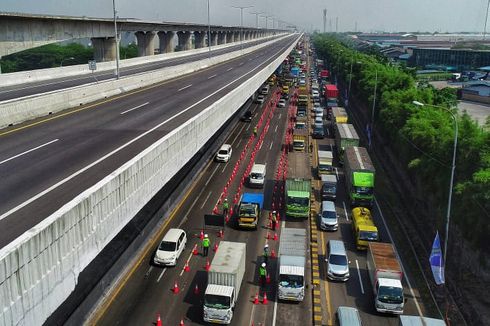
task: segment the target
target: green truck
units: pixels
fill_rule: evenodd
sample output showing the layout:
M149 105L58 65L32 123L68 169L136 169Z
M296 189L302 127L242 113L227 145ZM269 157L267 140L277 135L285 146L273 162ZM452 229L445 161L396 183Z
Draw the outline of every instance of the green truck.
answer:
M359 146L359 137L353 125L351 124L335 124L335 143L338 154L339 162L342 165L344 162L344 155L345 148L353 146Z
M375 169L367 151L364 147L353 146L345 148L344 156L345 160L345 168L346 188L349 198L351 206L354 207L358 206L370 208L374 201L374 193Z
M288 155L288 179L286 179L285 191L286 207L286 215L292 217L308 218L310 214L311 174L308 158L308 154L303 152L290 152Z

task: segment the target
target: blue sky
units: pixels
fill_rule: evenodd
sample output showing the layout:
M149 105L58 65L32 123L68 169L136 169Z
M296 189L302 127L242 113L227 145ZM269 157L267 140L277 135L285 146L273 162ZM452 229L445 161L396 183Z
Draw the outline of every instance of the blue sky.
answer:
M308 29L323 29L322 9L327 8L327 30L329 30L331 19L332 29L335 29L336 16L339 22L339 31L353 30L356 22L359 30L370 32L375 31L435 31L444 32L467 31L482 32L488 0L320 0L210 0L211 23L223 25L240 25L240 11L231 6L255 6L244 10L244 25L255 26L256 16L247 12L263 12L268 15L273 15L278 19L289 22ZM119 16L136 18L146 20L207 23L207 0L137 0L116 0ZM112 16L112 0L1 0L0 11L60 15L107 17ZM260 26L265 27L265 18L260 18ZM269 20L269 28L273 21ZM486 30L490 30L490 22Z

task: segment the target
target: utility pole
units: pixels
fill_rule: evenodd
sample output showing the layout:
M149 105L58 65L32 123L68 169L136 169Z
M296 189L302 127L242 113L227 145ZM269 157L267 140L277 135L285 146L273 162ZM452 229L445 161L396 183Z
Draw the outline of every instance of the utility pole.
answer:
M323 9L323 33L326 33L326 29L327 15L327 9Z
M120 74L119 71L119 55L120 57L119 48L119 41L117 29L117 24L116 17L117 13L115 4L115 0L113 0L113 10L114 30L115 34L116 50L116 68L115 73L116 75L116 79L119 79Z
M255 14L256 16L256 29L258 29L259 21L259 15L263 13L261 12L251 12L251 14Z
M490 0L488 0L487 5L485 20L483 34L483 40L485 40L486 34L486 30L487 26L488 16L490 4Z
M335 32L338 33L338 19L339 19L337 15L336 19L335 28Z
M243 50L243 9L251 8L254 6L232 6L233 8L240 9L240 38L241 50Z
M210 0L207 0L207 14L208 32L208 46L209 50L208 53L208 57L211 58L211 35L210 18Z

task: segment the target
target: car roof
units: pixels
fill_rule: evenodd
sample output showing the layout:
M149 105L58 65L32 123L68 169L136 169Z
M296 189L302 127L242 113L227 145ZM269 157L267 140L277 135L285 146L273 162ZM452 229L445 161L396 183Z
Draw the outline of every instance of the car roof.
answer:
M333 201L322 201L322 210L326 210L335 211L335 205Z
M346 252L345 247L343 242L339 240L329 240L330 255L331 254L347 255L346 254Z
M185 231L181 229L174 228L170 228L172 229L169 229L163 238L162 241L177 241L180 236L182 233L183 231L185 234Z

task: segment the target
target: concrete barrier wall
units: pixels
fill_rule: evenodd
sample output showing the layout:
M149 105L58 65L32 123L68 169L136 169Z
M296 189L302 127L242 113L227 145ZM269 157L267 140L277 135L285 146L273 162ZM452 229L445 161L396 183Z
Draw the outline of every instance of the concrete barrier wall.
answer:
M53 214L8 245L0 250L0 325L41 325L75 288L79 274L132 218L205 143L220 127L256 90L274 71L294 46L282 53L274 62L227 95L164 137L92 187L82 193Z
M74 76L93 73L89 69L87 64L34 70L11 73L0 74L0 85L5 86L36 82L58 78ZM184 51L174 52L149 56L120 60L120 67L122 68L154 62L156 62L208 52L210 48L206 47L205 48L195 49ZM101 62L97 63L97 72L103 71L114 70L116 65L115 61L110 61L106 62ZM239 44L238 42L234 42L215 46L212 46L212 50L217 50L227 48ZM254 42L260 40L266 41L277 36L277 35L243 41L243 44Z
M245 53L249 53L266 46L281 39L271 40L255 46L210 58L170 67L164 68L147 73L130 76L116 80L110 80L98 83L95 83L39 95L34 95L19 99L4 101L0 103L0 128L17 124L64 110L70 108L75 107L113 96L136 89L151 85L165 80L169 80L178 76L194 72L199 70L237 57Z

